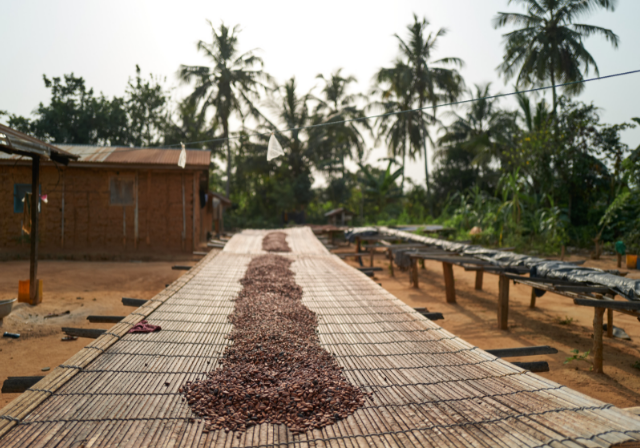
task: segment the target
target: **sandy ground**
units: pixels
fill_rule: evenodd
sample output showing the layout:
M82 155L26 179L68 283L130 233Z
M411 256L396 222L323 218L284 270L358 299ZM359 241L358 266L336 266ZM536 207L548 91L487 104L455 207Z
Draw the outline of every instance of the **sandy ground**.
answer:
M581 354L592 349L593 339L593 308L576 306L570 298L549 293L538 299L536 309L529 308L531 288L521 285L510 284L509 330L501 331L497 327L498 276L485 273L482 292L475 290L475 272L467 272L462 268L453 266L457 300L456 304L446 304L442 263L429 261L425 262L425 269L419 269L419 290L410 286L408 272L400 272L396 267L395 277L391 277L388 268L388 261L379 255L373 265L384 268L383 272L375 272L375 280L391 293L412 307L425 307L432 312L442 312L445 318L436 322L454 334L483 349L507 348L527 346L548 345L557 349L559 354L521 358L509 358L510 361L548 361L551 372L539 374L545 377L595 398L622 407L640 406L640 369L631 366L640 360L640 322L633 316L614 313L614 326L623 328L632 340L627 340L604 338L604 375L591 372L591 356L584 361L574 360L565 364L565 360L573 355L572 350L577 349ZM598 260L589 260L583 265L608 269L616 269L615 255ZM628 278L640 278L640 271L630 271ZM369 256L363 258L364 266L369 267ZM346 262L353 266L360 266L351 258ZM577 256L569 256L566 260L584 259ZM353 247L344 251L353 253Z
M45 376L93 340L80 337L77 341L61 341L61 327L108 329L114 324L89 323L86 319L88 315L104 315L125 316L135 309L121 304L121 297L150 299L185 272L170 270L173 264L192 264L189 259L178 262L111 262L43 261L39 262L39 278L43 280L43 303L33 307L25 303L14 303L12 313L4 319L1 332L20 333L20 339L0 338L0 381L4 382L8 376ZM18 281L29 278L29 264L25 261L0 262L0 300L17 297ZM7 404L20 394L0 394L0 408ZM45 318L50 313L62 313L66 311L71 313L57 317ZM48 371L41 370L50 367Z
M431 311L444 313L445 319L437 322L448 330L473 344L485 349L541 345L549 345L558 349L559 354L516 359L522 361L547 360L551 371L541 375L593 397L621 407L640 406L640 371L632 366L640 357L640 323L633 317L615 313L614 323L625 330L633 340L605 339L605 374L596 374L590 371L590 360L565 362L575 348L582 353L592 349L592 331L593 309L575 306L570 299L548 293L539 299L537 309L529 309L530 288L511 284L509 323L509 331L497 330L497 276L485 274L483 291L474 290L475 274L454 266L457 298L457 304L446 304L441 263L426 262L426 269L420 271L420 290L410 287L408 273L397 270L394 278L389 275L388 262L379 256L374 265L385 268L374 277L387 290L413 307L426 307ZM111 324L89 324L85 318L89 315L125 315L134 310L121 305L121 297L149 299L185 272L169 269L175 262L99 262L43 261L40 265L39 276L44 282L44 302L36 307L17 303L11 315L4 319L3 331L21 333L20 340L0 338L0 382L11 376L27 376L46 375L90 342L89 338L63 343L60 327L64 326L108 329ZM23 261L0 262L0 300L16 297L18 280L28 278L28 263ZM585 265L611 269L616 267L613 256L597 261L588 261ZM19 394L2 394L0 398L0 408L15 398ZM46 314L67 311L71 314L45 319ZM631 271L630 277L640 278L640 271ZM351 258L347 263L356 266L356 262ZM573 320L566 325L566 318ZM48 366L51 370L41 371Z

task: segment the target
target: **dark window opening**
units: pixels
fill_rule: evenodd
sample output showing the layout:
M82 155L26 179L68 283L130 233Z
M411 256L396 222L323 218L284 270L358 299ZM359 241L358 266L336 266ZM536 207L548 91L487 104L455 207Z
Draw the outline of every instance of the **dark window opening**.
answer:
M110 180L110 205L133 205L134 201L134 180L124 178L112 177Z
M14 184L14 213L23 213L24 209L24 204L23 200L26 194L31 192L31 184ZM39 189L41 195L42 190L42 186L40 184Z

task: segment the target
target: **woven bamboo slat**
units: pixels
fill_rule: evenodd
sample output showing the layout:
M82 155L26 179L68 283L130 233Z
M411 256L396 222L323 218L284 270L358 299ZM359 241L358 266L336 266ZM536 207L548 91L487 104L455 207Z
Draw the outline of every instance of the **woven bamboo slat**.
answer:
M270 447L456 447L469 446L536 447L541 446L606 447L640 440L640 418L519 368L471 345L433 323L329 252L306 227L285 230L292 253L280 254L291 258L296 281L303 289L303 303L319 315L318 335L323 346L336 358L349 382L374 393L361 410L331 426L294 436L284 425L261 424L241 434L220 432L203 433L203 424L193 415L177 390L185 381L197 379L216 367L218 359L229 342L226 338L232 327L227 321L249 261L262 252L262 239L267 231L246 231L234 237L217 256L209 255L175 283L114 327L2 410L0 447ZM163 327L160 332L147 334L126 334L131 325L144 318Z

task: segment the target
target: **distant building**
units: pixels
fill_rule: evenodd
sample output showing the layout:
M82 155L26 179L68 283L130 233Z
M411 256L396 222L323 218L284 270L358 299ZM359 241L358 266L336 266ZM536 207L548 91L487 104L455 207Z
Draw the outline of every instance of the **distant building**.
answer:
M46 160L41 163L40 194L47 197L47 203L41 203L40 228L40 253L45 257L66 256L117 257L134 258L148 256L164 256L192 252L216 230L222 231L222 209L231 204L224 196L208 191L210 152L187 149L186 168L178 167L179 149L82 146L58 144L57 147L79 157L78 161L65 167ZM0 257L9 258L28 254L28 245L22 231L24 194L31 191L31 175L30 160L21 156L0 153ZM215 218L218 228L213 228Z
M335 226L343 226L347 225L347 223L351 221L354 215L349 211L344 208L337 208L325 213L324 217L328 218L328 223Z

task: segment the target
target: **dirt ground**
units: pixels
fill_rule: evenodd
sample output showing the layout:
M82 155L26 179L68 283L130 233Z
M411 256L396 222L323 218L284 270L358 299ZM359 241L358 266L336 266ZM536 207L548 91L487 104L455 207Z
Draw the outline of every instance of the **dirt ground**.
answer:
M510 295L509 331L497 330L497 276L485 274L483 291L474 290L475 274L454 266L457 304L446 304L441 263L428 261L420 273L420 290L410 287L408 273L397 270L394 278L389 275L387 260L376 256L375 265L384 268L382 272L376 272L375 280L391 293L413 307L426 307L433 312L442 312L446 318L437 322L444 328L477 346L485 349L540 345L549 345L558 349L559 354L509 360L517 361L545 360L549 362L550 372L541 375L593 397L621 407L640 406L640 370L631 366L640 359L640 323L633 317L615 313L614 325L623 328L633 340L605 339L604 374L590 372L590 358L563 363L575 348L582 353L592 349L592 331L593 309L574 305L571 299L549 293L538 299L536 309L529 309L530 288L511 284ZM112 324L91 324L85 319L89 315L126 315L134 309L121 305L121 297L149 299L185 272L170 269L175 262L110 262L42 261L39 266L39 277L43 280L44 302L36 307L15 303L12 314L5 318L1 330L21 334L19 339L0 338L0 382L11 376L30 376L45 375L90 343L90 339L62 342L61 326L108 329ZM18 280L28 278L28 261L0 262L0 300L16 297ZM589 261L584 265L610 269L616 268L614 256L597 261ZM0 408L15 398L19 394L1 394ZM69 310L70 314L45 319L46 314L63 312ZM629 277L640 278L640 271L631 271ZM356 262L351 258L346 262L356 267ZM366 256L365 265L370 263Z
M624 408L640 406L640 370L632 365L640 360L640 322L634 317L614 312L614 326L623 328L632 340L604 338L604 375L591 372L591 356L584 361L574 360L565 364L565 360L573 355L572 350L577 349L581 354L592 349L593 339L593 308L576 306L570 298L549 293L537 299L536 309L529 308L531 288L517 284L510 283L509 331L501 331L497 327L498 276L485 273L482 292L475 290L475 272L467 272L462 268L453 266L457 304L446 304L442 263L431 261L425 261L425 269L419 269L419 290L409 285L409 274L395 269L395 277L391 277L388 268L388 260L378 255L373 264L384 269L380 272L375 272L375 280L391 293L412 307L425 307L431 312L442 312L445 318L436 322L450 332L483 349L489 349L544 345L552 346L558 350L558 354L521 358L509 358L508 361L545 361L549 363L550 371L540 375L592 397ZM583 265L605 269L616 269L615 256L603 256L601 260L589 260ZM640 271L630 271L627 278L640 278ZM359 266L353 257L346 262L353 266ZM369 267L369 256L363 258L364 266ZM577 256L568 256L566 260L585 259ZM351 246L346 252L354 252Z
M20 333L20 339L0 338L0 383L10 376L44 376L92 341L83 337L73 341L61 341L62 336L61 327L108 329L114 324L89 323L86 318L90 315L102 315L125 316L135 309L121 304L122 297L150 299L185 272L172 270L171 266L177 264L194 264L187 260L168 262L122 262L50 261L39 261L39 278L43 280L43 303L33 307L25 303L14 303L11 314L5 318L0 332ZM18 280L29 279L29 263L25 261L0 262L0 301L17 297ZM0 394L0 409L4 406L20 394ZM71 313L57 317L45 318L48 314L58 314L66 311Z

